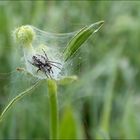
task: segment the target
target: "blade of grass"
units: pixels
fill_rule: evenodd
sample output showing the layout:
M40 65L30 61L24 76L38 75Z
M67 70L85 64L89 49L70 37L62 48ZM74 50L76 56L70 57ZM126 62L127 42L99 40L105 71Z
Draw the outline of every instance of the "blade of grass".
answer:
M37 82L32 86L26 90L22 92L10 101L8 105L7 105L3 111L0 116L0 122L3 120L4 116L8 110L12 107L12 105L18 101L26 95L28 94L28 92L35 88L39 83L39 81Z
M111 132L110 123L111 119L112 105L113 101L115 84L118 72L118 67L119 61L123 48L119 48L114 50L114 53L111 54L110 59L111 60L109 64L110 64L110 69L108 66L108 70L110 71L108 76L109 76L107 80L107 84L105 90L105 94L103 103L103 107L100 123L99 128L97 132L96 139L110 139L110 130Z
M60 133L59 139L77 139L77 130L78 126L76 125L78 125L74 115L74 111L72 109L70 105L67 105L64 110L64 111L60 124L60 129L59 127Z
M70 57L76 53L76 52L81 46L92 34L97 32L101 27L103 25L104 21L100 21L98 22L97 22L88 26L83 27L70 41L67 45L66 48L63 53L64 53L64 58L66 62Z

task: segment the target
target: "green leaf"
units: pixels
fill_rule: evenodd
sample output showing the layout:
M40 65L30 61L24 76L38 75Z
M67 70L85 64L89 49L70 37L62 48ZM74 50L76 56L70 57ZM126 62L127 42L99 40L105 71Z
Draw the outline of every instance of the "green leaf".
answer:
M62 118L60 125L60 129L59 138L62 139L76 139L78 137L77 134L77 124L74 116L73 111L70 106L68 107L66 107L63 115Z
M57 81L57 84L60 85L64 86L72 83L77 80L78 80L78 77L74 75L72 76L68 76L64 78Z
M101 27L103 25L104 21L101 21L97 22L88 26L83 27L70 41L67 45L65 50L64 51L64 58L66 62L70 57L76 53L76 52L81 46L92 34L97 32Z

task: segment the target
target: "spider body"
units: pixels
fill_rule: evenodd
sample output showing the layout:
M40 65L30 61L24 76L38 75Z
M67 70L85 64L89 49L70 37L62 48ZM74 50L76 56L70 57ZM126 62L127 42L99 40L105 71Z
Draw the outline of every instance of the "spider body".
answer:
M61 68L60 68L55 64L57 64L61 65L62 64L57 62L51 61L49 60L47 56L47 55L43 49L44 55L41 55L37 54L37 55L32 57L32 62L29 61L29 63L30 63L34 66L38 68L37 73L40 71L42 71L48 78L52 78L51 75L52 74L53 74L52 66L53 68L53 66L61 70Z

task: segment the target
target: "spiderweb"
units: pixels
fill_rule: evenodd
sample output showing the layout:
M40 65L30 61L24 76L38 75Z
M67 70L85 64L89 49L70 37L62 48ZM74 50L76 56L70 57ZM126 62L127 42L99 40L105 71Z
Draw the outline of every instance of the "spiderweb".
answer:
M0 80L4 79L8 79L8 82L4 88L7 89L6 92L6 96L8 96L8 100L6 102L8 102L14 97L20 93L28 89L36 89L32 92L37 95L33 96L29 96L27 100L27 98L23 101L28 103L27 109L29 105L30 106L33 106L37 107L42 106L43 100L45 100L47 96L47 94L46 85L44 84L40 85L38 91L34 86L37 82L41 82L42 80L47 78L47 76L41 71L37 72L37 67L33 66L30 62L32 62L32 57L37 55L39 59L42 59L41 61L45 61L38 55L40 55L44 56L44 50L49 60L59 63L61 63L62 64L57 66L61 68L59 69L56 67L52 67L53 72L52 77L56 79L59 79L69 75L78 74L82 71L81 66L82 63L86 63L88 61L83 57L85 56L81 56L80 51L73 57L65 63L62 54L67 44L70 40L78 31L73 32L69 33L61 34L50 33L42 31L32 26L30 26L34 31L36 35L34 40L32 44L33 50L30 51L26 48L21 47L17 49L18 48L14 48L13 54L11 60L10 59L11 68L13 71L9 73L1 73L0 76ZM63 107L67 102L68 101L72 102L80 98L93 95L92 93L93 89L90 84L85 85L85 80L81 80L80 83L78 83L71 88L67 90L62 89L62 93L61 91L61 87L58 95L59 101L60 106ZM87 89L88 89L88 94L85 94L85 93ZM5 103L4 101L3 103L1 102L4 107ZM88 46L88 43L83 44ZM73 93L72 92L77 92L77 94ZM33 102L35 102L34 106L33 104ZM24 106L19 106L22 107Z
M101 101L102 97L101 93L103 93L106 85L101 86L102 82L97 80L101 76L106 76L110 74L113 66L109 64L116 64L116 57L113 61L110 58L114 57L114 53L103 61L95 67L91 66L88 72L83 70L84 67L87 67L88 60L80 51L73 57L65 63L62 56L63 51L67 44L77 31L75 32L64 34L58 34L48 33L31 26L34 30L36 34L35 41L34 39L33 44L34 52L30 52L24 48L15 48L10 62L12 71L13 72L0 74L0 80L8 79L8 83L6 85L6 96L5 99L7 100L0 103L4 106L7 105L8 102L20 93L29 89L32 89L28 92L34 94L22 99L17 106L10 110L13 112L13 117L18 111L18 114L28 112L31 116L30 122L36 120L44 120L40 122L46 122L47 115L41 115L44 114L48 114L47 93L46 87L47 88L46 84L41 82L48 77L42 72L37 73L37 68L32 65L27 61L32 61L32 57L37 54L44 55L43 49L46 53L49 59L52 61L58 62L62 64L61 71L59 69L52 67L55 74L51 76L57 79L62 78L66 76L75 74L79 76L79 80L71 85L69 85L65 88L66 87L59 87L58 92L59 109L61 110L63 108L69 103L73 105L76 108L81 109L81 103L85 97L87 98L96 97L97 102ZM88 42L84 43L84 47L88 47ZM33 85L39 84L38 83L42 83L38 87ZM40 125L45 127L44 123Z
M61 70L56 67L52 67L53 73L52 77L58 79L64 76L69 75L70 75L70 70L65 69L68 67L68 69L72 68L67 66L69 65L64 65L64 62L62 56L63 51L67 44L77 31L69 33L61 34L50 33L42 31L32 26L30 26L34 31L36 35L32 45L34 50L35 51L30 51L25 48L21 47L16 44L13 45L15 46L19 46L13 48L13 54L11 55L10 62L10 66L12 70L11 72L0 72L0 80L1 82L5 81L6 84L2 85L1 84L0 92L4 94L3 95L1 99L1 106L5 106L12 99L16 96L28 89L32 88L33 86L32 90L36 88L34 86L37 82L41 82L42 80L47 78L45 74L41 71L40 70L37 74L37 68L28 62L32 61L32 57L38 55L43 55L44 57L44 50L47 55L49 59L49 60L60 63L62 64L60 66ZM45 98L43 97L47 97L46 85L44 84L45 85L42 84L39 91L38 90L34 90L34 92L33 93L37 95L35 96L29 96L28 99L26 98L27 101L30 100L32 101L27 103L30 104L34 102L38 102L38 97L41 100ZM67 63L72 63L72 59ZM39 92L41 92L41 95L36 94ZM24 102L26 101L23 98Z

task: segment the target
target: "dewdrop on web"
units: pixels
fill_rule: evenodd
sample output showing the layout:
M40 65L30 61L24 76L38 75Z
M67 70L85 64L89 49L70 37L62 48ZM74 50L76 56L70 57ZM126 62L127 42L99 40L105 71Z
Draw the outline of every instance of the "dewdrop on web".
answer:
M45 39L45 34L42 30L42 32L38 29L32 26L28 25L24 26L22 26L16 29L15 32L14 31L16 41L21 45L23 50L24 56L25 67L27 71L28 72L32 74L34 76L40 79L44 79L49 78L54 79L56 80L61 78L62 77L64 62L63 56L61 54L59 50L60 50L58 45L54 43L47 43L51 40L48 41L47 38L47 33L46 35L46 41Z

